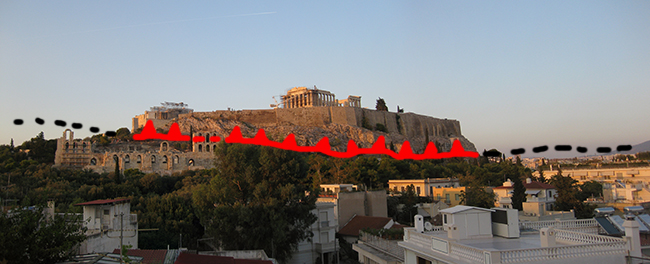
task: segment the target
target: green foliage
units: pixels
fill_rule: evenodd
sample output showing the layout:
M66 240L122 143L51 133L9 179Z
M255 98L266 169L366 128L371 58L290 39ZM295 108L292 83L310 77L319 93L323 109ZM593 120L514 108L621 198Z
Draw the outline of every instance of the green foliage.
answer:
M480 185L478 181L472 179L469 180L470 184L466 186L466 190L461 192L461 204L469 206L473 206L485 208L490 208L494 207L495 198L495 194L493 192L489 192L485 190L484 186Z
M119 128L116 132L116 136L115 137L121 140L125 141L132 140L132 135L128 128L124 127L121 127L123 128Z
M75 253L74 248L86 238L84 234L85 230L82 227L82 222L72 215L58 216L51 218L43 214L40 207L33 210L19 209L9 213L0 212L0 256L0 262L6 261L8 263L54 263L66 260Z
M380 123L376 123L376 126L375 127L377 131L381 131L387 133L388 133L388 131L386 127L382 124Z
M226 249L264 249L268 255L283 262L289 259L299 242L312 236L310 227L318 218L310 212L314 208L318 192L309 185L307 174L308 167L303 154L295 152L260 146L220 143L215 151L217 176L212 179L210 183L196 191L193 197L194 206L208 234L215 237L215 244Z
M581 185L579 186L580 192L578 192L577 196L578 200L583 201L584 201L588 198L597 198L602 197L603 193L603 188L602 184L596 181L592 180L592 181L585 182Z
M44 133L40 132L37 136L33 138L28 141L23 142L23 144L17 148L17 149L27 153L27 157L39 163L47 163L51 164L55 162L54 161L57 143L56 140L44 140Z
M593 211L596 206L584 203L580 198L579 194L580 190L577 185L577 181L568 176L563 176L560 169L557 174L550 179L550 184L554 185L558 193L555 199L555 210L563 211L574 210L576 218L581 219L593 217Z
M377 99L376 104L376 110L381 111L388 111L388 108L383 98L381 98L381 97Z
M640 152L636 154L637 159L642 160L650 160L650 151L645 151L647 152Z
M108 137L103 134L95 134L97 135L93 135L90 139L91 141L96 143L98 145L102 146L106 146L111 143L111 141Z

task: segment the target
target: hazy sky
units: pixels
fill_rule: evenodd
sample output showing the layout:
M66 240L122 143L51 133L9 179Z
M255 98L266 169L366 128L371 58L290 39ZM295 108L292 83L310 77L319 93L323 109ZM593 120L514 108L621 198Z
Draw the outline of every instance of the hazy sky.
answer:
M235 109L268 109L276 96L295 86L314 86L335 93L339 99L352 95L362 95L362 107L374 108L377 97L384 98L392 112L398 105L408 112L459 120L463 134L481 150L495 148L507 153L514 148L525 147L527 157L535 146L563 144L588 147L590 155L600 146L634 145L650 139L650 1L232 1L3 1L0 9L0 144L8 144L12 137L17 145L44 130L46 138L60 137L64 129L52 123L57 119L84 124L74 135L78 137L90 136L89 126L98 126L102 132L131 126L131 118L164 101L184 102L196 111ZM25 124L19 126L12 124L15 118L25 119ZM36 116L45 119L44 126L34 123ZM533 155L558 156L556 151ZM561 156L581 155L574 150Z

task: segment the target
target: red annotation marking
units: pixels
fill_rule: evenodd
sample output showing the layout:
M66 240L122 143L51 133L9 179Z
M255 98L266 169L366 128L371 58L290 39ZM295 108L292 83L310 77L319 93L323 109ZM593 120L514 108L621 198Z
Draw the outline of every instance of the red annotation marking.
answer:
M267 138L263 129L259 129L255 137L251 138L244 138L241 133L241 130L237 125L225 140L226 143L231 143L248 144L273 147L280 149L301 152L318 152L330 156L340 158L350 158L358 155L369 154L384 154L400 160L407 159L419 160L430 159L436 159L460 157L477 158L480 153L464 150L459 140L455 140L452 145L451 151L447 152L439 153L433 142L429 142L423 154L413 154L409 141L404 142L399 153L387 149L385 145L385 138L381 135L371 148L359 148L353 140L349 140L346 152L332 151L327 137L322 138L315 146L298 146L295 140L294 134L289 134L282 143L272 141ZM133 140L159 139L173 141L190 141L190 136L181 135L180 130L177 123L173 123L168 134L156 133L152 120L149 120L140 134L133 135ZM202 136L197 136L192 139L193 142L202 142L206 139ZM210 136L210 142L217 142L222 139L217 136Z

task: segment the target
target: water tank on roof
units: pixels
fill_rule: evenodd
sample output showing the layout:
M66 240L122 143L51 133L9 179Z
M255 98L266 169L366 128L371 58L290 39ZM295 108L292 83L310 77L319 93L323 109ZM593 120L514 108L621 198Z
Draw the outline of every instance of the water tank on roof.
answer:
M638 214L643 213L644 209L642 206L631 206L627 207L624 207L624 213L627 214Z
M596 208L594 211L594 212L596 215L597 216L602 216L613 215L615 211L616 210L612 207L605 207L603 208Z

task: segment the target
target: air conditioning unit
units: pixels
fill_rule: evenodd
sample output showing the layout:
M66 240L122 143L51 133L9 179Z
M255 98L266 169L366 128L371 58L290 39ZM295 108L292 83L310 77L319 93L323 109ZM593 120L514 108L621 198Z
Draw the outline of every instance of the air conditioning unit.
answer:
M519 227L518 210L516 209L496 208L492 208L495 212L492 212L492 231L493 235L499 236L507 238L517 238L520 236Z

